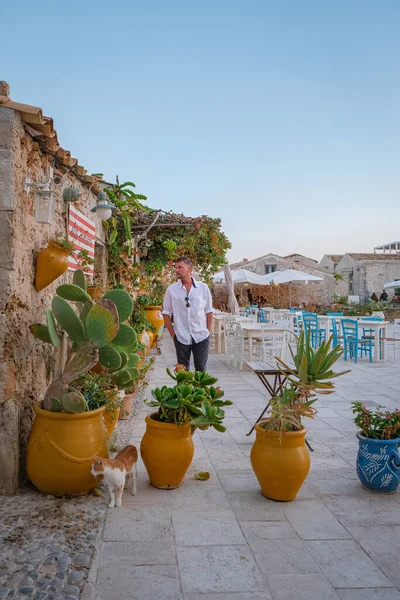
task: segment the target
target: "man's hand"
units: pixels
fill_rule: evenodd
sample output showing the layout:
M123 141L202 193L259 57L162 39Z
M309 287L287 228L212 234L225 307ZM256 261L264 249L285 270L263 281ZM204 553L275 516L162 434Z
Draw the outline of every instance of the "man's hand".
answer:
M170 315L163 314L163 319L166 327L172 338L174 338L176 334L172 325L172 320Z

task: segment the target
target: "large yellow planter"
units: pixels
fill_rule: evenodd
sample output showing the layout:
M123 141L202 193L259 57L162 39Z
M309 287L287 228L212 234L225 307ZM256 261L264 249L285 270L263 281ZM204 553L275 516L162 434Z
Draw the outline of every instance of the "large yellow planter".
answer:
M94 455L108 457L108 437L103 418L104 407L91 411L75 414L46 411L34 405L35 416L27 447L27 472L30 480L42 493L57 496L77 496L86 494L96 486L96 479L91 475L91 471Z
M117 424L119 418L120 412L120 408L119 408L112 412L107 410L105 410L103 415L104 421L109 436L110 438Z
M70 251L55 243L56 242L49 241L47 248L43 249L38 253L36 266L35 285L37 291L40 291L46 287L65 272L68 267L68 258L70 254Z
M154 333L150 331L146 331L146 332L148 336L150 341L149 350L150 352L150 350L153 346L155 342L155 338Z
M154 337L158 337L159 340L161 337L164 325L164 321L161 314L162 306L154 305L156 306L151 306L145 307L146 317L149 322L154 325L156 329L156 333Z
M294 500L308 474L310 467L310 455L305 443L306 428L296 432L288 432L281 435L275 431L267 431L257 424L255 428L256 432L256 439L252 448L250 456L251 463L264 495L268 498L280 501L287 501Z
M141 455L147 471L151 484L155 487L163 489L173 489L180 486L191 463L194 455L194 444L192 439L190 423L179 426L172 424L155 421L149 414L145 419L147 427L141 443Z

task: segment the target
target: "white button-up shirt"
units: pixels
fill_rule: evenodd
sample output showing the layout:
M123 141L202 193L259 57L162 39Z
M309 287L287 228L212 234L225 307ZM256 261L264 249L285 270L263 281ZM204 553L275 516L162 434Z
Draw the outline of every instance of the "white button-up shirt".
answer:
M206 284L192 279L192 285L189 294L181 281L176 282L168 287L164 297L162 314L173 316L173 322L176 335L179 342L188 345L192 344L192 339L197 343L201 342L209 336L206 315L214 312L210 290ZM189 308L185 305L189 303Z

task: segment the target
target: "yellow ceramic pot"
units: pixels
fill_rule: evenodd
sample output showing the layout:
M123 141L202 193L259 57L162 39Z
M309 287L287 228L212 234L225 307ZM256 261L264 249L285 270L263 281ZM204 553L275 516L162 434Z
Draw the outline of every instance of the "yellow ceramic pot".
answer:
M144 331L143 333L138 336L139 339L142 344L144 344L145 348L144 351L145 355L147 355L151 347L150 340L148 333L149 332Z
M149 352L155 342L155 340L154 333L150 331L146 331L147 334L149 338L150 342L148 350Z
M106 409L103 415L104 421L109 437L111 437L116 425L119 418L120 412L120 408L115 409L117 410L112 411L112 412Z
M50 241L47 248L40 251L37 258L36 268L35 285L37 291L40 291L46 287L64 273L65 273L68 267L68 258L70 254L70 251L51 241Z
M252 448L250 456L251 463L264 495L268 498L279 501L287 501L294 500L308 474L310 467L310 455L305 443L306 428L296 432L288 432L281 435L277 432L265 430L258 423L255 427L256 433L256 439Z
M190 423L179 426L172 424L159 422L151 418L152 415L148 415L145 420L147 427L141 443L141 455L147 471L151 484L155 487L162 489L173 489L180 486L191 463L194 455L194 444L191 435L191 430Z
M164 321L161 314L162 306L154 305L156 306L151 306L145 307L146 317L149 322L157 329L154 335L154 343L156 336L159 340L161 338L164 326Z
M98 409L77 414L46 411L34 405L35 416L27 447L27 471L29 479L42 493L57 496L77 496L86 494L96 486L96 479L91 475L91 471L94 455L108 457L108 436L104 424L103 415L104 407Z

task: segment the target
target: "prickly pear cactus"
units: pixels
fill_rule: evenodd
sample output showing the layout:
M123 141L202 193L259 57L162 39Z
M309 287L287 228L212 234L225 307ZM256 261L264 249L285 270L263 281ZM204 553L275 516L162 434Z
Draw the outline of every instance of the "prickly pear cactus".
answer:
M87 409L87 405L86 401L84 397L81 393L77 392L70 392L63 395L61 399L62 408L65 412L74 413L79 413L83 412Z

